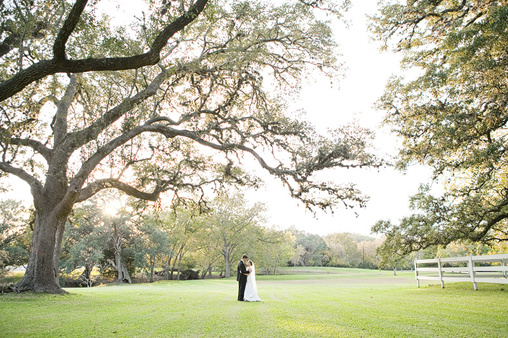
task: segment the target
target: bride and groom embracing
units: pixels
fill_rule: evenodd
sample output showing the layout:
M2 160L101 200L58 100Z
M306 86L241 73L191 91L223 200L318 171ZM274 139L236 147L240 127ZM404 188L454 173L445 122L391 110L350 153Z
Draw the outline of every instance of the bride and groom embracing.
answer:
M253 261L249 260L247 255L243 255L242 258L238 264L237 273L237 280L239 283L238 301L247 301L252 302L257 301L261 301L257 293L257 288L255 274L255 267Z

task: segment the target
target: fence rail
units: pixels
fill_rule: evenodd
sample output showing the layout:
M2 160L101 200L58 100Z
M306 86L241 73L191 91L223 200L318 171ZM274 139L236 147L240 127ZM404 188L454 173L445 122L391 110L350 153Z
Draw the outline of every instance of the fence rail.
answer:
M477 283L491 283L508 284L508 254L499 254L497 255L473 256L449 258L442 258L419 260L415 260L415 275L417 283L417 287L420 287L420 280L433 280L440 281L442 289L445 281L462 282L472 282L475 290L479 290Z

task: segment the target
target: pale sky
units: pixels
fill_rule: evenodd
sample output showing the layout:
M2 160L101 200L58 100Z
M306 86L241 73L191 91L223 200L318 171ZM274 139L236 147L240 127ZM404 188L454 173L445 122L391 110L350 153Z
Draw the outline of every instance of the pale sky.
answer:
M330 88L329 83L323 80L305 87L299 104L307 111L308 117L319 128L331 127L357 120L363 126L377 130L378 135L376 145L383 153L395 155L396 139L385 129L379 129L383 113L374 111L373 104L382 95L387 78L399 71L397 56L387 52L379 53L377 45L368 39L366 14L375 12L377 0L353 1L353 7L346 17L352 20L349 29L337 27L336 34L347 70L345 79L341 81L340 87ZM337 232L349 232L369 235L371 226L380 219L397 221L402 217L409 214L408 205L408 197L416 193L419 185L428 181L430 172L427 168L413 167L405 175L392 169L352 171L335 171L328 179L339 182L355 182L363 192L372 198L365 209L351 210L337 209L333 215L320 213L316 219L293 199L289 195L276 180L269 178L265 188L247 195L255 201L264 202L268 208L269 224L284 228L294 226L301 230L321 235ZM133 10L127 6L127 2L112 0L99 3L120 4L115 9L121 18L128 21L134 14L138 14L139 10ZM26 197L28 189L25 184L23 189L17 189L6 197L19 198ZM13 182L19 181L13 177Z
M373 106L376 101L383 93L385 84L389 77L399 72L399 56L386 52L381 53L378 49L378 45L370 40L368 35L366 14L373 14L376 10L377 0L353 1L353 7L346 17L352 20L348 30L338 26L335 32L347 69L346 77L340 84L340 88L330 88L325 80L319 85L312 84L305 88L302 97L302 104L307 112L309 119L319 127L324 128L357 120L362 126L371 128L377 131L376 147L384 153L396 155L397 139L386 129L379 128L384 114L375 110ZM289 197L285 191L277 189L278 183L273 181L262 191L252 194L268 205L272 224L285 228L293 225L301 230L322 235L337 232L352 232L370 236L370 230L377 220L390 220L395 223L404 216L409 215L409 197L417 192L420 184L429 182L430 170L422 167L411 167L405 175L393 169L350 171L338 170L331 179L338 182L355 182L365 194L371 196L366 208L355 210L340 208L332 215L320 213L316 219L300 205Z

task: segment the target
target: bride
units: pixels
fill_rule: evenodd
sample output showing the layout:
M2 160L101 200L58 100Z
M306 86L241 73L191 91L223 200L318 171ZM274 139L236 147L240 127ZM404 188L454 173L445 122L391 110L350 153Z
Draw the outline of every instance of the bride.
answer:
M244 301L254 302L257 301L261 301L257 293L257 287L255 273L255 268L254 264L250 259L247 263L247 270L251 273L249 273L247 278L247 282L244 295Z

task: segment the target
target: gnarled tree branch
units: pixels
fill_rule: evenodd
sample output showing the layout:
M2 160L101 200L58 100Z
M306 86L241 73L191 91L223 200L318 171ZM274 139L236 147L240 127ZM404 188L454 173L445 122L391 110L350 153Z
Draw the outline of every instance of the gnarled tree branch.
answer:
M0 83L0 102L9 98L22 90L29 84L50 75L57 73L79 73L93 71L120 70L135 69L150 65L156 64L159 60L161 51L171 37L192 22L203 10L209 0L198 0L182 15L166 26L166 27L155 39L149 51L146 53L128 57L104 58L99 59L95 58L76 60L68 60L65 56L65 43L75 26L78 16L82 11L81 6L86 5L87 0L78 0L75 4L64 25L60 31L54 45L54 58L50 60L42 60L27 68L18 72L11 78Z
M141 191L119 180L112 178L106 179L101 179L89 184L81 190L78 197L77 202L81 202L86 200L94 195L98 192L104 189L114 188L124 192L129 195L138 198L145 200L154 201L158 199L159 195L162 190L160 186L156 187L153 192L149 193Z

